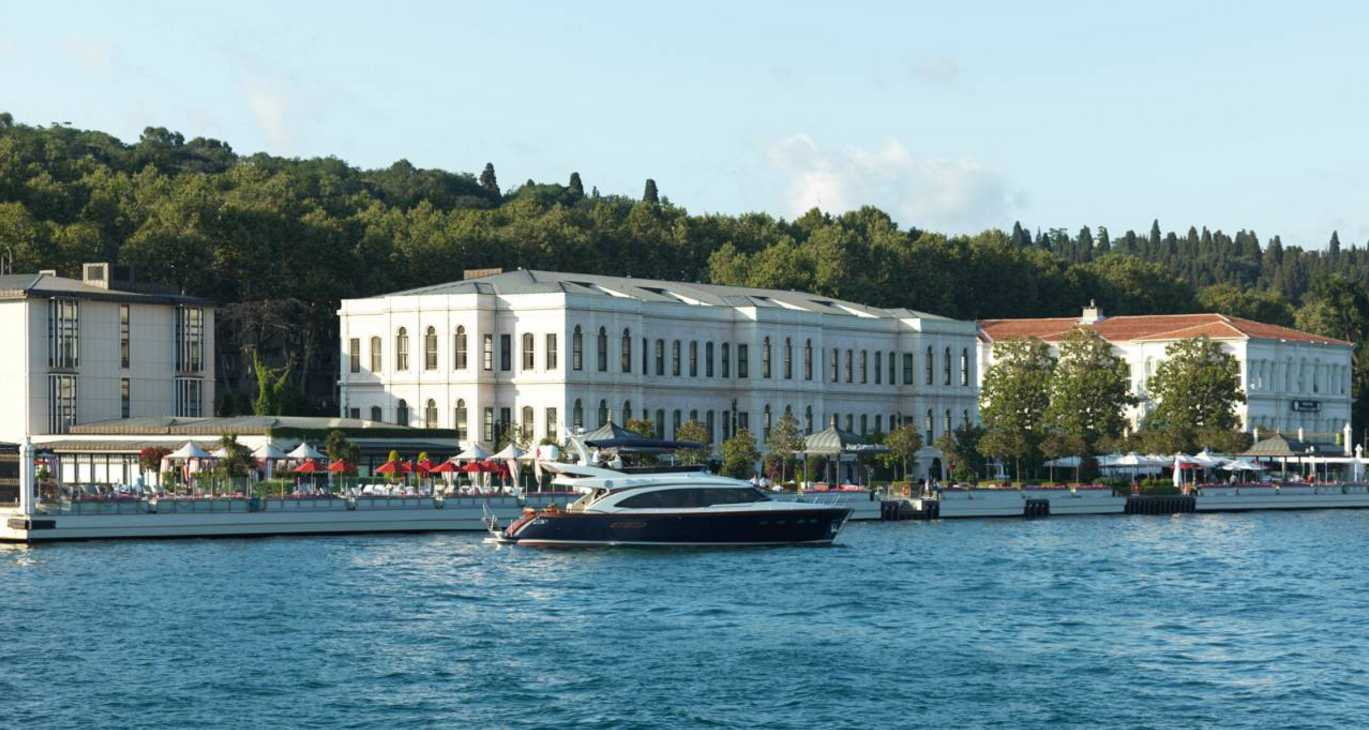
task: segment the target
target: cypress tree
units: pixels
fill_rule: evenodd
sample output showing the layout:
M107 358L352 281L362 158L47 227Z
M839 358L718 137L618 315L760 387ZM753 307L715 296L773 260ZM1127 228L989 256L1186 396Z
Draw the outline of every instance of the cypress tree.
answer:
M1100 226L1100 230L1096 247L1096 252L1099 257L1111 253L1111 245L1110 236L1108 230L1105 226Z
M1338 236L1338 232L1333 230L1327 249L1328 259L1333 261L1339 256L1341 245Z
M1012 240L1015 245L1025 248L1031 246L1031 236L1023 228L1020 223L1015 221L1012 233Z
M652 179L646 179L644 194L643 198L644 202L655 204L659 203L659 197L656 182Z
M1162 234L1158 223L1158 219L1154 219L1152 225L1148 241L1146 256L1151 258L1158 257L1161 252Z
M487 163L482 172L479 179L480 185L488 191L498 194L500 191L497 181L494 168L492 163Z
M1078 260L1085 262L1091 261L1093 257L1094 241L1090 228L1086 225L1081 228L1077 236Z
M568 187L570 192L577 197L584 197L584 188L580 176L578 172L572 172L570 178Z

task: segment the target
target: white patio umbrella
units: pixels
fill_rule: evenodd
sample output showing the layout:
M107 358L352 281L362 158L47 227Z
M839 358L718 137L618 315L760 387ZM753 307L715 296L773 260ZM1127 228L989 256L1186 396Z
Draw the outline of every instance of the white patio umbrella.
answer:
M326 456L309 445L306 441L302 441L295 449L288 453L287 458L304 460L311 459L319 460L326 459Z
M1173 470L1173 483L1176 488L1182 489L1184 485L1184 480L1182 472L1182 461L1183 454L1180 453L1175 455Z
M483 461L491 457L491 452L481 446L477 443L472 443L450 460L455 461L469 461L474 460L479 461Z
M1190 461L1198 464L1206 468L1216 468L1222 464L1225 460L1212 455L1209 450L1205 448L1200 452L1191 457Z
M505 448L489 457L495 460L508 461L517 459L528 453L523 449L519 448L516 444L510 443Z
M282 460L287 458L286 453L272 442L268 442L255 449L252 453L254 458L265 462L265 478L268 480L272 479L274 474L274 462L277 460Z
M1265 468L1255 463L1241 459L1233 459L1222 464L1217 468L1227 471L1261 471Z

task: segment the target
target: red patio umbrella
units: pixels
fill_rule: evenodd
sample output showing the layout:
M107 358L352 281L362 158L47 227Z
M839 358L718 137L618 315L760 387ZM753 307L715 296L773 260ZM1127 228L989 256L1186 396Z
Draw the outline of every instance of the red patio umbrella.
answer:
M295 472L300 473L314 473L320 471L320 468L314 459L307 459L304 463L294 469Z
M355 466L341 459L339 459L327 467L327 472L342 473L349 472L355 470Z
M414 466L412 462L404 461L406 462L401 462L400 466L404 474L414 473Z
M459 467L459 471L472 474L483 472L483 469L480 463L472 461Z
M431 473L435 473L439 474L446 473L453 473L459 470L459 468L454 462L446 461L434 466L430 469Z
M423 459L417 463L417 469L421 476L425 476L430 472L434 471L435 467L434 463L429 459Z
M400 472L400 467L398 462L386 462L379 467L375 469L375 473L380 474L394 474Z

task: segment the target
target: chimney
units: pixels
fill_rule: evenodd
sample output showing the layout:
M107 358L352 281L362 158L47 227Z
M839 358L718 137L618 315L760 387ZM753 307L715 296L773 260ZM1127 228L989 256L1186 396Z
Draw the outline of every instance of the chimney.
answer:
M82 281L87 285L108 290L132 290L134 286L134 277L132 267L119 265L108 262L98 262L83 264Z
M1095 301L1091 299L1088 306L1084 308L1079 323L1083 325L1091 325L1096 324L1105 318L1101 309L1097 306Z

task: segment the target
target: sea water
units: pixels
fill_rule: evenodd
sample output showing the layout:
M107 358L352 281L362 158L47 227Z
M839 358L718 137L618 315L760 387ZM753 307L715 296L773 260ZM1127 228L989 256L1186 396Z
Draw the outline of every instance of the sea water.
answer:
M1163 728L1353 728L1369 726L1369 512L1326 512L984 520L850 525L832 548L673 550L603 549L568 551L492 546L475 534L107 542L0 548L0 727L11 728Z

